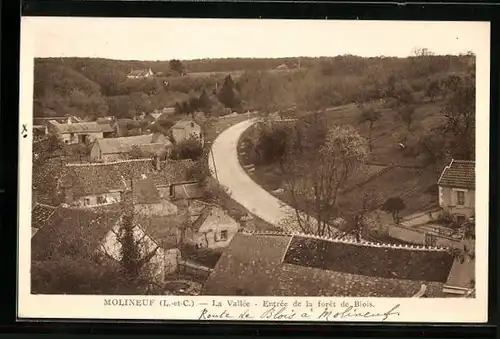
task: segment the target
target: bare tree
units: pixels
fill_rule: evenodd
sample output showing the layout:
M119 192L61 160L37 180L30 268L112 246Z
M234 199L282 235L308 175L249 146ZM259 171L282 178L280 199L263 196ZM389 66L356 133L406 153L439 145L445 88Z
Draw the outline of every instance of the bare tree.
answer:
M413 124L416 110L414 105L409 104L407 105L403 105L398 107L397 112L397 116L400 121L404 124L409 133L412 129Z
M475 152L475 81L472 76L468 76L459 81L455 79L449 87L455 89L450 95L445 106L442 111L442 113L446 119L446 130L452 135L452 144L451 146L456 157L466 160L470 160L474 158Z
M302 232L324 236L336 236L337 226L342 216L339 206L339 200L341 192L349 178L362 166L368 155L366 142L352 126L337 126L329 130L325 141L318 151L310 148L305 151L312 154L297 154L297 148L293 146L287 155L286 159L281 162L283 176L285 184L284 191L291 199L294 210L296 222Z
M369 128L368 144L370 152L372 151L372 132L374 124L379 120L381 116L380 112L370 105L363 104L358 106L358 107L361 111L361 115L359 119L360 124L361 123L367 123Z

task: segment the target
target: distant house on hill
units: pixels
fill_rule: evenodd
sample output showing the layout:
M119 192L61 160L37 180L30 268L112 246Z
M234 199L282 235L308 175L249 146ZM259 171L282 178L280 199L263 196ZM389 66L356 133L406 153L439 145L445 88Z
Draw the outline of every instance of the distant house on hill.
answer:
M138 180L153 180L155 187L162 187L185 181L191 168L195 165L190 160L172 161L163 161L147 159L129 160L108 163L70 164L65 165L56 184L54 190L63 196L63 201L70 206L90 208L103 205L109 205L122 201L124 191L131 190ZM161 196L161 198L170 200L168 196Z
M59 135L63 142L67 144L90 143L97 139L104 137L104 134L108 135L114 131L110 125L104 124L98 124L97 122L59 123L54 120L50 120L48 126L48 132Z
M453 217L459 223L464 222L475 215L475 161L459 160L452 160L449 165L445 167L438 181L439 193L439 203L442 208L444 213Z
M201 126L193 121L189 121L183 120L177 122L173 125L171 130L172 132L172 137L175 143L181 142L191 138L195 138L201 142L203 141L202 136Z
M57 123L64 124L75 123L84 122L79 118L75 116L69 115L65 116L61 116L45 117L34 117L33 120L33 125L48 125L49 121L53 120L57 122Z
M162 134L156 132L155 134L132 136L128 137L97 139L95 142L91 150L90 161L99 162L110 162L119 160L123 160L124 155L132 151L134 146L137 146L143 153L152 157L156 156L160 157L164 157L169 153L171 146L171 142Z
M142 70L132 70L127 76L128 79L140 79L149 78L154 76L154 74L151 69L144 69Z
M287 65L285 64L281 64L275 69L280 70L287 70L289 69Z
M43 220L43 223L33 237L31 246L32 260L35 265L41 262L56 262L70 253L75 256L82 255L86 253L94 253L103 259L112 260L118 262L122 259L120 237L123 213L118 210L111 211L103 210L93 210L59 207L54 209L51 215ZM133 220L133 230L134 238L138 247L140 258L146 262L143 269L148 269L154 282L158 284L164 283L165 275L176 271L178 259L180 252L176 248L165 249L141 226L140 219Z
M265 296L382 297L398 297L402 298L421 297L441 297L454 260L453 256L446 250L434 248L405 248L392 245L360 243L322 239L305 236L294 236L282 234L246 234L240 231L234 237L205 283L202 294L225 296L234 295Z

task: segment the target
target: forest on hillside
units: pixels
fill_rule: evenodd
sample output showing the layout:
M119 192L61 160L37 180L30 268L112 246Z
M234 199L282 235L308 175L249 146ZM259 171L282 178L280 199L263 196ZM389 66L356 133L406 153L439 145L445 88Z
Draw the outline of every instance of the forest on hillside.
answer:
M451 73L463 73L474 68L474 56L470 54L458 56L446 56L434 55L425 49L408 58L395 58L383 57L365 58L349 55L326 58L240 59L214 59L183 61L176 60L152 62L144 61L125 61L85 58L51 58L35 60L34 107L34 117L59 116L69 114L92 120L102 116L131 117L142 112L149 112L166 107L176 106L178 111L185 113L199 110L217 116L233 112L256 110L264 113L293 108L301 110L315 110L350 103L377 99L385 96L383 90L388 82L393 82L395 86L404 87L413 92L427 91L430 84L438 82ZM127 74L133 70L150 69L155 73L154 77L143 79L128 79Z

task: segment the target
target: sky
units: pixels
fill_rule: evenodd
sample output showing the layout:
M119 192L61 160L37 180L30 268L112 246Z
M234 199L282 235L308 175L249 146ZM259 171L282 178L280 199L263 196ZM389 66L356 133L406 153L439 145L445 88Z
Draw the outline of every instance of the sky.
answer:
M220 58L244 57L249 58L269 58L305 56L312 57L351 54L365 57L376 56L393 56L404 57L410 55L415 48L427 48L437 54L457 54L484 48L484 39L489 39L489 24L480 22L367 21L357 20L346 21L320 20L216 19L168 19L146 18L86 18L64 17L23 17L21 29L23 39L32 38L33 50L36 57L95 57L125 60L154 60Z

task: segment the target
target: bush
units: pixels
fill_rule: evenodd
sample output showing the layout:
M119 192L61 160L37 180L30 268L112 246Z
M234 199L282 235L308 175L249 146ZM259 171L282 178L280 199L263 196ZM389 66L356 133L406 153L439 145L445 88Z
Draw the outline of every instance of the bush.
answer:
M172 159L178 160L185 159L190 159L194 161L198 160L203 154L203 147L201 143L198 139L194 138L189 139L185 140L174 145L171 155Z
M290 141L290 133L289 129L285 126L279 125L272 125L270 126L264 126L261 131L255 150L259 157L260 161L266 164L272 163L282 158L285 154Z

